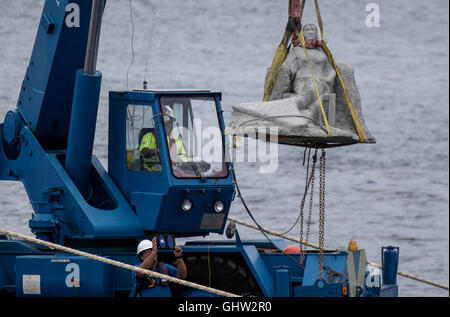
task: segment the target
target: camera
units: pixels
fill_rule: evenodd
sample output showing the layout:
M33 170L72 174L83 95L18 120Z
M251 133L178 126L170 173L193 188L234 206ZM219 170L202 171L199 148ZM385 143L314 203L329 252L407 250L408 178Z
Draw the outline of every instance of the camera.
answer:
M157 243L158 249L163 250L169 250L174 249L175 244L176 245L175 241L175 237L171 234L158 234L157 237Z

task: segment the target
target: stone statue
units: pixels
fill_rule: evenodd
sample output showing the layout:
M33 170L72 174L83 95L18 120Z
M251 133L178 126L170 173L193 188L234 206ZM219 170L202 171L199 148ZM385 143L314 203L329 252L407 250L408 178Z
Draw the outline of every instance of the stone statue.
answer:
M293 45L281 69L268 102L257 102L240 104L233 107L233 112L231 126L237 134L245 134L244 131L259 126L279 128L279 143L298 145L314 142L337 143L357 143L359 138L340 83L337 79L336 71L321 47L322 43L318 39L318 31L316 26L312 24L305 24L303 28L305 43L305 49L294 32L292 41ZM359 121L366 137L366 143L374 143L375 140L366 127L361 112L361 102L353 71L348 65L337 63L338 67L343 78ZM324 121L312 75L311 68L321 97L332 135L331 139L324 128Z

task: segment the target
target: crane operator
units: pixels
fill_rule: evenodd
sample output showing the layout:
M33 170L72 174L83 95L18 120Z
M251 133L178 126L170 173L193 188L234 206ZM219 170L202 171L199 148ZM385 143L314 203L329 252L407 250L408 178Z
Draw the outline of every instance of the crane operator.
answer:
M152 172L160 170L161 164L159 153L159 150L155 134L154 132L148 132L142 138L139 149L143 163L143 169ZM173 125L176 120L172 109L168 106L164 106L164 124L167 137L167 140L170 151L170 157L174 168L180 162L182 157L186 156L186 151L181 140L178 138L172 136Z

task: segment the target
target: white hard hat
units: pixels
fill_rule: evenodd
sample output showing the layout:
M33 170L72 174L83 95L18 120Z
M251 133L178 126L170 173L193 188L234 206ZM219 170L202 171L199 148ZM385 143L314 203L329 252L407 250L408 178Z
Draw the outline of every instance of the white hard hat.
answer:
M174 113L173 109L169 106L165 105L167 106L164 106L164 115L166 118L166 120L172 121L176 119L174 115Z
M146 250L154 248L153 247L153 243L149 240L142 240L139 244L137 248L137 253L138 255L142 252Z

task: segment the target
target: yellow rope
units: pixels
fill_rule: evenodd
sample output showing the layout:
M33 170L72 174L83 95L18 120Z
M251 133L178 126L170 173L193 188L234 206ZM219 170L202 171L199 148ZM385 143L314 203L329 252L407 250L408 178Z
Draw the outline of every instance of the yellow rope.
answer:
M297 30L297 36L301 41L304 51L310 70L315 89L320 106L323 118L329 138L330 137L332 136L327 118L325 112L323 104L317 84L315 77L310 59L307 51L304 37L303 30L301 30L300 35Z
M317 18L321 35L322 47L330 62L334 68L338 77L340 83L342 87L346 100L350 113L354 122L355 127L361 143L365 143L365 136L357 116L350 98L345 84L336 62L330 50L327 45L324 35L323 26L318 0L315 0L315 6Z
M269 101L277 78L283 64L286 58L289 53L289 40L292 34L292 33L286 30L283 36L282 40L275 53L272 63L264 89L264 95L263 100L264 102Z
M322 47L324 51L335 70L343 90L347 103L349 109L356 128L361 143L365 143L365 136L360 124L352 103L349 96L347 89L336 62L333 57L332 53L331 52L326 44L326 41L322 40Z

